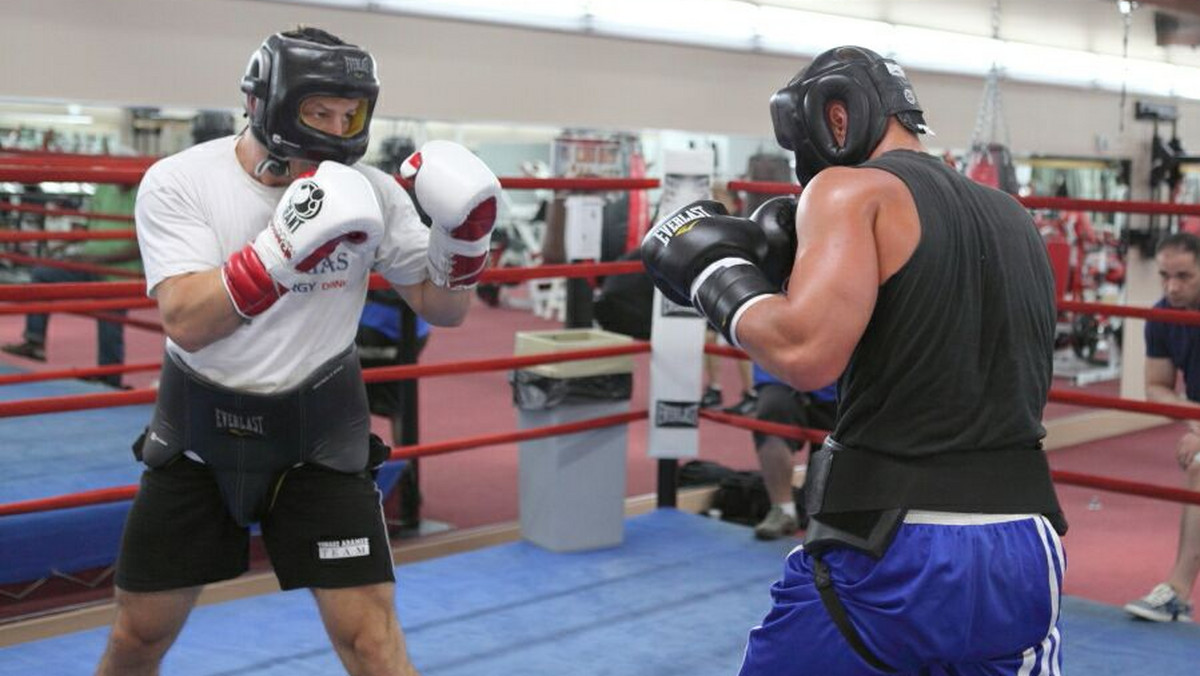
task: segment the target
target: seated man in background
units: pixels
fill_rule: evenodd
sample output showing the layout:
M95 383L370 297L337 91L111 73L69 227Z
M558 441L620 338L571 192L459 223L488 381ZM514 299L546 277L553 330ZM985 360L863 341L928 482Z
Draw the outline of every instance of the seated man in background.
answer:
M1200 396L1200 327L1152 321L1146 321L1145 328L1146 357L1144 374L1147 399L1154 402L1196 406ZM1182 514L1177 558L1167 581L1160 583L1145 597L1127 604L1124 610L1140 618L1161 622L1192 621L1192 604L1188 601L1200 570L1200 506L1184 505ZM1154 308L1195 311L1200 309L1200 238L1187 233L1177 233L1162 240L1157 246L1156 260L1165 295ZM1200 491L1200 420L1188 420L1186 431L1176 444L1175 453L1177 462L1186 475L1187 489ZM1176 392L1177 374L1182 373L1186 393Z
M137 271L141 272L141 262L136 239L93 239L84 241L70 261ZM49 316L45 314L28 314L22 342L4 345L1 349L6 353L36 361L45 361ZM99 214L132 215L136 196L136 187L99 183L89 201L89 211ZM125 359L123 325L117 322L97 321L98 365L124 364ZM47 266L34 266L31 271L31 283L90 282L120 280L125 278L95 272L65 269ZM96 218L88 218L87 231L126 230L133 228L129 222ZM94 379L117 388L121 385L121 375L115 374ZM124 311L112 311L112 314L124 315Z
M793 456L803 442L758 432L753 432L755 447L771 507L767 515L753 530L757 539L772 540L794 533L799 528L799 518L793 490L794 463ZM821 430L831 430L836 414L836 383L812 392L799 392L763 370L758 364L754 364L754 378L757 395L756 420Z

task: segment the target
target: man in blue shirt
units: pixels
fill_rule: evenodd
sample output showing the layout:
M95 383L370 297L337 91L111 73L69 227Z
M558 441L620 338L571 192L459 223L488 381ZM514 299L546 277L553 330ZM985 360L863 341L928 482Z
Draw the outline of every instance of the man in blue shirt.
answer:
M801 442L754 431L755 447L771 507L767 515L754 529L757 539L772 540L794 533L799 526L797 509L792 488L794 467L793 454L801 447ZM831 430L836 413L836 383L809 393L799 392L763 370L758 364L754 364L754 385L757 392L756 419L793 426L825 430Z
M1145 371L1146 398L1154 402L1197 406L1200 401L1200 327L1171 323L1148 321L1145 327L1146 350ZM1186 505L1183 510L1177 558L1167 581L1159 584L1145 597L1127 604L1124 608L1135 616L1158 622L1192 621L1192 604L1188 601L1200 570L1200 506ZM1187 233L1178 233L1164 238L1156 249L1156 260L1165 295L1154 307L1191 311L1200 310L1200 238ZM1188 420L1186 431L1176 444L1176 460L1186 474L1187 488L1200 492L1200 420ZM1176 392L1177 372L1182 372L1186 393Z

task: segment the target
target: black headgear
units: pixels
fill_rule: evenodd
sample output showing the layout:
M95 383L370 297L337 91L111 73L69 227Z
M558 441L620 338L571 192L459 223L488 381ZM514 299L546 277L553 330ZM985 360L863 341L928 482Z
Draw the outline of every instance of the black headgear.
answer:
M251 131L256 139L266 147L274 163L270 170L280 173L286 168L283 160L295 158L317 162L331 160L349 165L360 159L367 151L369 127L379 89L374 59L369 53L353 45L330 45L276 34L269 37L251 57L240 89L252 99L248 112ZM305 125L300 119L299 110L303 99L319 95L363 100L346 136L335 136Z
M885 133L888 118L894 115L912 132L921 133L929 131L914 91L902 68L892 60L862 47L844 46L829 50L819 55L769 101L777 143L784 148L795 152L796 174L802 185L807 183L820 171L832 165L855 165L864 162L876 148ZM849 117L844 144L839 146L826 118L826 107L831 100L845 103Z

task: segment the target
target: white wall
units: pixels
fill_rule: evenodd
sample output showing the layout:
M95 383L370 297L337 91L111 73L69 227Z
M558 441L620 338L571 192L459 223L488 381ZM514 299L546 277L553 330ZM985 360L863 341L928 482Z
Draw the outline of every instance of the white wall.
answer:
M804 63L795 58L648 43L278 3L237 0L5 0L0 3L0 62L6 65L0 98L26 98L164 106L237 107L241 99L236 87L248 56L267 34L303 23L321 26L369 48L378 58L384 87L379 110L380 115L456 121L490 121L635 130L653 128L770 137L766 100ZM1128 120L1123 134L1118 129L1119 96L1113 93L1006 83L1002 91L1014 151L1084 155L1137 156L1148 148L1149 127ZM916 72L911 75L938 135L932 142L939 147L962 148L969 142L982 91L982 79ZM1200 147L1200 130L1189 144L1188 130L1200 129L1200 105L1186 103L1180 132L1187 148ZM1105 138L1109 150L1097 153L1097 133Z

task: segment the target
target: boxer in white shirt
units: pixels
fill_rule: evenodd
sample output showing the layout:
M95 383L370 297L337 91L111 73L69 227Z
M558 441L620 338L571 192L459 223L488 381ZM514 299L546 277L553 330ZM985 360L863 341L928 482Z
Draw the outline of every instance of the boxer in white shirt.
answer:
M252 57L242 82L250 125L241 134L204 143L154 164L141 184L135 216L150 297L157 297L167 338L159 401L138 457L148 465L125 528L116 576L118 610L98 674L155 674L205 584L236 577L248 569L249 524L258 522L281 588L311 588L333 645L349 674L414 674L395 612L393 566L378 492L368 471L382 458L371 450L366 400L353 342L370 272L380 272L410 307L434 326L460 325L487 256L500 188L494 174L469 151L450 142L431 141L406 161L400 173L433 224L422 226L412 199L393 177L360 163L379 86L371 54L317 28L304 28L270 36Z

